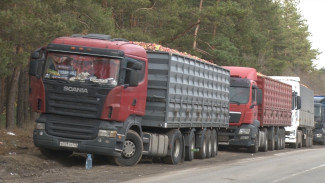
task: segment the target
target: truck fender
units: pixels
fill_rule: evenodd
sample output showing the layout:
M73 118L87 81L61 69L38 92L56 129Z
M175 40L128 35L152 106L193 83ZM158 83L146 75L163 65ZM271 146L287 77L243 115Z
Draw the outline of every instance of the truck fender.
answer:
M138 133L142 139L143 137L142 129L141 127L141 123L142 117L137 116L133 115L131 116L129 116L126 121L125 120L123 127L117 132L120 134L126 135L129 130L131 129Z
M261 127L260 126L260 122L258 120L254 120L253 123L253 125L257 128Z

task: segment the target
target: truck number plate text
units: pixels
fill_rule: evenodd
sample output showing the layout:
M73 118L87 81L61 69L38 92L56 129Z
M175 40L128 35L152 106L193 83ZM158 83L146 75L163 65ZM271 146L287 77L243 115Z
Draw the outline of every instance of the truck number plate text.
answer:
M78 143L66 142L60 142L59 146L64 147L78 148Z

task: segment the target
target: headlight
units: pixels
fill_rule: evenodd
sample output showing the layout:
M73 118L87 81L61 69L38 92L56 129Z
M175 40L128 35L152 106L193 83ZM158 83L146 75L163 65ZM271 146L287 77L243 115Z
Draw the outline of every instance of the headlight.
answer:
M103 137L108 137L115 138L117 134L117 131L103 130L99 130L98 135L98 136Z
M316 134L317 139L318 138L321 138L322 136L322 134Z
M244 135L249 135L250 133L250 129L243 128L239 130L239 134Z
M35 129L42 130L46 129L45 128L45 123L36 123L36 125Z

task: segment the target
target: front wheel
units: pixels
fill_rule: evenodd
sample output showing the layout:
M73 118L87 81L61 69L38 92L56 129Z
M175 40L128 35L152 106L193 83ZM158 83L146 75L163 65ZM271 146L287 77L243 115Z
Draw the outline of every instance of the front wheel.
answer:
M122 166L131 166L135 165L141 160L143 149L143 145L141 137L135 131L131 130L128 131L130 132L128 132L125 140L123 145L123 149L120 157L114 157L114 160L117 165Z
M257 131L256 134L254 145L249 147L248 150L249 153L257 153L259 149L259 131Z

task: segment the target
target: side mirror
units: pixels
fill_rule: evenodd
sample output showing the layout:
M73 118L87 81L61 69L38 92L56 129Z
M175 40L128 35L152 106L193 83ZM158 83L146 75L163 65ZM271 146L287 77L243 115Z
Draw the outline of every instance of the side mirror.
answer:
M41 78L42 72L42 68L44 63L44 59L41 58L41 55L39 51L36 51L31 54L31 59L29 69L29 75L35 76L39 78L40 76Z
M32 59L40 59L41 56L39 51L34 51L33 53L32 51L31 58Z
M297 96L297 109L301 109L301 96Z
M129 86L138 86L139 78L139 74L136 70L132 70L130 71L129 80Z
M257 89L257 105L261 105L262 103L262 90L261 89Z

